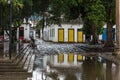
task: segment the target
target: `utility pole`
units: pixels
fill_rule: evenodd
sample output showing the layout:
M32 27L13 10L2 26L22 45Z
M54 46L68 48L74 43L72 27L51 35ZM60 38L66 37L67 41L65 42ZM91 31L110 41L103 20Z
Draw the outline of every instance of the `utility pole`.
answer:
M11 50L12 44L11 46L12 34L11 28L12 26L12 0L7 0L10 2L8 2L10 5L10 14L9 21L10 19L9 30L9 59L11 59Z

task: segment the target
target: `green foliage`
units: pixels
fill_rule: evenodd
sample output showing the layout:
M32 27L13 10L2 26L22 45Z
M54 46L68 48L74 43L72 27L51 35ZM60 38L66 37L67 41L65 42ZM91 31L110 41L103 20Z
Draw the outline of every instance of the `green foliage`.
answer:
M105 19L107 23L111 23L113 26L115 23L115 11L116 13L115 8L115 0L101 0L105 8L106 16L105 14Z
M47 11L49 6L49 0L32 0L33 5L32 8L33 12L35 12L39 14L43 15L43 13Z
M79 17L80 15L80 7L82 4L81 5L82 1L83 0L74 0L68 1L70 0L65 0L66 5L66 9L64 10L65 14L65 17L69 20L75 19Z
M22 22L23 18L28 17L32 14L31 13L30 11L31 11L32 4L32 0L12 0L11 5L12 3L12 24L15 26L13 27L18 27L22 24L23 20ZM8 0L0 0L0 6L1 4L0 9L0 27L5 27L3 28L8 29L9 25L10 11L10 3L9 5Z
M36 28L37 29L38 29L42 28L41 24L42 26L42 20L41 20L37 23Z
M26 18L30 17L33 12L32 11L32 7L33 3L32 5L32 0L23 0L23 5L24 5L22 9L21 10L21 16L25 18Z
M105 19L107 23L108 22L112 22L114 25L115 21L115 15L114 17L115 11L115 0L13 0L13 22L15 26L17 26L21 24L24 17L26 17L26 18L30 16L35 12L39 14L44 15L44 11L45 13L46 11L53 15L53 17L47 19L48 23L60 23L61 14L62 16L63 14L65 18L69 20L74 19L75 19L81 16L83 20L84 24L84 30L86 34L86 32L91 33L91 26L94 25L97 27L98 33L101 33L103 28L102 27L104 23ZM0 26L6 25L7 26L9 22L9 9L8 0L0 0Z
M9 14L8 11L9 10L7 2L4 0L2 0L0 3L1 7L0 5L0 27L5 27L3 26L8 25L7 21L8 22L9 15L8 17ZM6 25L5 23L6 21ZM3 3L3 1L4 1L4 2Z
M23 6L22 0L13 0L13 5L14 7L12 8L19 9L17 8L22 8Z
M106 13L105 18L107 26L107 39L105 45L105 47L113 47L114 45L113 39L113 35L112 28L115 23L115 13L116 15L115 11L116 13L115 8L115 4L116 0L102 0L102 2L105 7L105 11Z
M51 14L53 14L56 18L61 16L65 7L64 1L62 0L52 0L50 7L51 7L51 12L50 10ZM64 7L64 8L63 9L63 7Z
M94 0L96 1L90 0L85 0L81 3L83 4L81 7L81 13L83 21L85 25L84 26L85 30L84 28L86 34L87 33L92 33L87 31L89 30L86 29L90 29L89 31L91 31L91 28L90 26L96 26L99 33L100 34L102 32L103 28L102 28L104 24L105 18L105 8L100 0Z
M91 31L92 28L91 23L88 21L84 21L84 23L83 27L84 25L83 30L84 34L88 35L92 35L92 29Z
M59 15L61 12L61 7L60 6L62 5L60 0L52 0L51 5L51 13L55 15Z
M23 23L22 18L23 20L23 14L22 16L21 10L23 9L24 5L22 0L14 0L13 3L13 7L14 5L12 12L13 14L12 15L13 19L12 17L12 23L14 27L18 27Z

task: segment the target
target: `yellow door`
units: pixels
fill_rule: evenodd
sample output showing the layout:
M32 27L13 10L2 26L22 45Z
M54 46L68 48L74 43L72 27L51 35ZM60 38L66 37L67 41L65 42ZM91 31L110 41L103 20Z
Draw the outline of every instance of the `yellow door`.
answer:
M58 62L60 63L64 62L64 54L60 53L59 55L58 53Z
M74 63L74 54L73 53L69 53L68 56L68 62L72 63L73 61Z
M77 55L77 60L80 61L84 60L83 59L83 56L80 54Z
M58 29L58 42L64 42L64 29Z
M68 42L74 42L74 29L69 29L68 32Z
M82 31L78 31L78 42L83 42L83 32Z

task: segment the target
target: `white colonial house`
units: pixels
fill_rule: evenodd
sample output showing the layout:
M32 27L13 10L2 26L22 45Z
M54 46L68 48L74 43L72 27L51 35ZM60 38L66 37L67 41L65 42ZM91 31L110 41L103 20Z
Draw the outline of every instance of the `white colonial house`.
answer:
M57 42L80 42L81 43L85 41L85 36L83 35L82 26L84 25L80 24L61 24L61 26L59 26L55 24L48 26L44 28L43 35L44 36L42 36L44 40L48 41Z

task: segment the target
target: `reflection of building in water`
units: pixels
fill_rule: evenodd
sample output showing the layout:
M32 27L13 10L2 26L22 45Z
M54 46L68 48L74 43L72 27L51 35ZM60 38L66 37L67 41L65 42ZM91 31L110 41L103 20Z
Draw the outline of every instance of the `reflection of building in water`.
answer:
M9 54L8 50L9 52L9 48L8 44L10 43L6 42L4 44L4 48L3 46L4 50L3 55L4 53L3 57L7 57Z
M46 70L45 71L47 72L48 76L46 80L49 80L49 77L54 79L54 80L58 79L59 80L71 80L69 79L76 80L80 80L81 66L83 58L84 57L80 54L76 54L72 53L66 54L60 53L57 55L44 56L43 64ZM54 74L56 74L56 78L55 76ZM71 76L71 78L68 77ZM73 74L70 74L71 73Z
M115 71L114 78L112 79L116 80L120 80L120 64L116 64L115 67Z
M69 67L74 66L72 67L76 66L80 66L79 65L83 59L83 56L80 54L72 54L74 53L65 54L59 53L58 55L50 56L50 60L49 60L51 65L54 66L58 67L56 66L63 66L68 67L71 66Z
M68 73L65 78L65 80L78 80L76 76L74 76L76 75L72 73Z
M110 61L106 60L105 59L101 57L91 56L83 56L80 54L75 54L71 53L67 54L60 53L57 55L44 56L43 61L44 65L46 69L47 74L49 75L46 80L119 80L120 78L120 64L117 64ZM49 77L51 78L53 79L49 79ZM50 63L50 67L49 65Z

